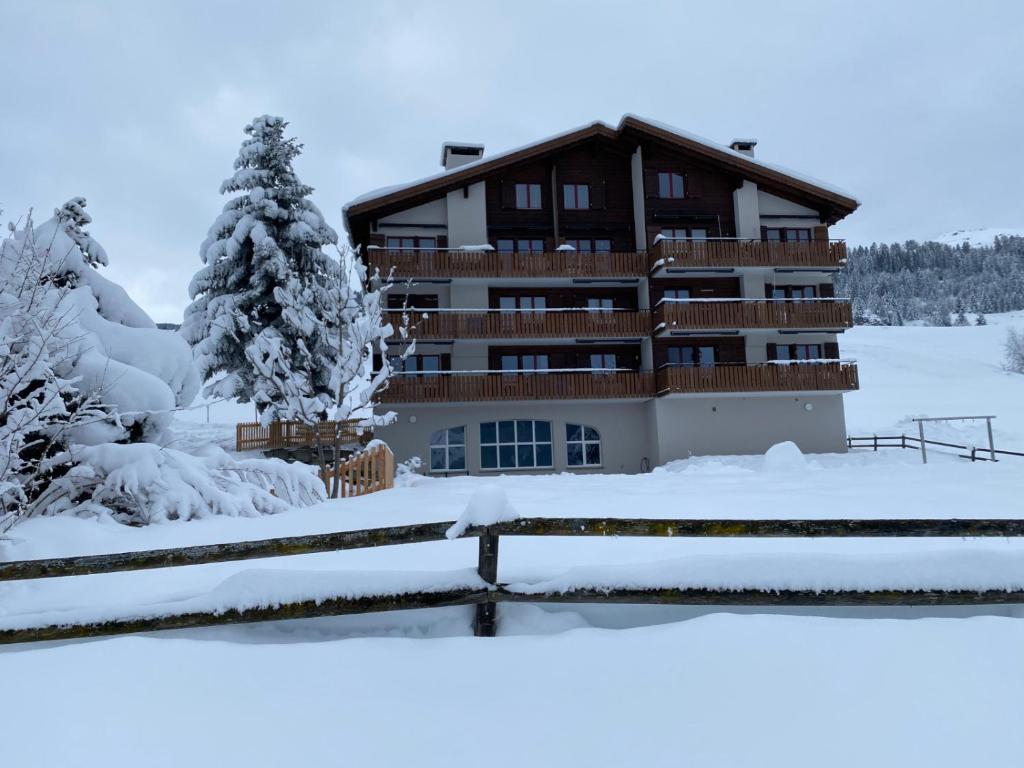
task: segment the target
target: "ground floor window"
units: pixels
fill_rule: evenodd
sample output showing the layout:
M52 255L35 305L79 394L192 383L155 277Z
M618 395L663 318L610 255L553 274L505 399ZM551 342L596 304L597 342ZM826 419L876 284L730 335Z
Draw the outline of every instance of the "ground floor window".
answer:
M600 436L597 430L590 426L575 424L566 424L567 465L571 467L589 467L601 465L601 451Z
M437 472L466 471L465 436L465 426L459 426L436 431L431 435L430 446L430 471Z
M551 425L549 421L519 420L506 420L480 423L481 468L485 470L532 468L551 468L553 464Z

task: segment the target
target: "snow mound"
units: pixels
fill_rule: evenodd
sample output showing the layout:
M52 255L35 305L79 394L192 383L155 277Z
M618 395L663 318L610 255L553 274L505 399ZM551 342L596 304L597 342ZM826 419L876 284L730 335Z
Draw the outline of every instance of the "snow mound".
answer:
M459 538L471 525L484 526L518 519L518 515L509 504L504 490L501 486L494 484L480 486L473 494L466 508L457 520L446 532L446 538L451 539Z
M763 470L770 472L789 472L796 471L806 468L807 460L796 444L790 440L772 446L764 455Z

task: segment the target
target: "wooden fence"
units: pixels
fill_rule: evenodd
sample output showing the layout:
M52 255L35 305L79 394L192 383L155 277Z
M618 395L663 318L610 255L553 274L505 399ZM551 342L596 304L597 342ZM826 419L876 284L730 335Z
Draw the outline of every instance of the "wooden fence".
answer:
M583 589L538 593L518 591L498 582L498 556L500 536L757 537L1024 537L1024 519L871 519L791 520L562 518L530 518L466 530L462 537L478 537L477 573L486 587L451 588L441 591L359 596L337 595L270 606L146 617L138 615L98 623L62 624L0 630L0 643L58 640L192 627L458 605L476 605L474 631L479 637L496 634L498 602L563 603L618 603L726 606L735 605L828 606L981 605L1024 604L1024 590L859 590L717 589L674 584L643 589L596 584ZM152 551L0 563L0 581L69 577L428 542L444 541L451 521Z
M324 421L313 427L300 422L273 422L266 427L258 422L236 423L236 451L267 450L311 446L315 444L318 432L322 444L333 445L338 421ZM372 435L371 430L358 428L356 420L342 424L342 443L356 443L368 440Z
M321 477L330 492L335 476L340 482L340 489L338 495L343 498L359 496L394 487L395 464L393 453L386 444L380 443L372 447L342 463L339 468L330 467L319 472Z

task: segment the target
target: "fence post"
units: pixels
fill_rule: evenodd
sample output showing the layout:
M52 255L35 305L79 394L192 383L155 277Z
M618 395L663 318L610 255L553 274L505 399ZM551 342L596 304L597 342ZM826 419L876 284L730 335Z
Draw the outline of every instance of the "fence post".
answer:
M927 464L927 453L924 429L924 422L919 420L918 423L920 446L920 454L921 452L922 463Z
M876 453L878 449L878 438L877 434L873 436L873 449Z
M905 433L901 433L901 449L906 449L906 437Z
M993 462L997 461L995 453L994 444L993 432L992 428L991 417L986 417L986 423L990 457Z
M496 584L497 580L498 550L499 538L498 534L492 534L488 528L479 538L478 573L482 580L492 585ZM496 633L496 603L492 602L477 603L474 624L474 635L478 637L494 637Z

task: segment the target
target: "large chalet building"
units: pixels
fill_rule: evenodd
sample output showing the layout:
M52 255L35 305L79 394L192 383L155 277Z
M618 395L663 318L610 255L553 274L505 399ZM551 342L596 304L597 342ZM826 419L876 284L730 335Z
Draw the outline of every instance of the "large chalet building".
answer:
M850 304L833 296L833 277L845 261L845 243L829 239L828 227L855 210L859 203L844 192L754 159L753 140L736 140L728 148L642 118L627 116L615 127L598 122L488 158L479 144L445 143L440 157L445 171L429 178L365 195L346 206L345 219L353 245L363 246L369 266L396 276L388 301L398 320L404 308L414 309L416 347L381 398L399 414L396 423L379 431L400 459L424 456L428 471L441 474L534 471L639 472L673 459L703 454L758 453L781 441L792 440L805 452L845 451L844 393L858 388L856 365L841 361L836 337L852 324Z

